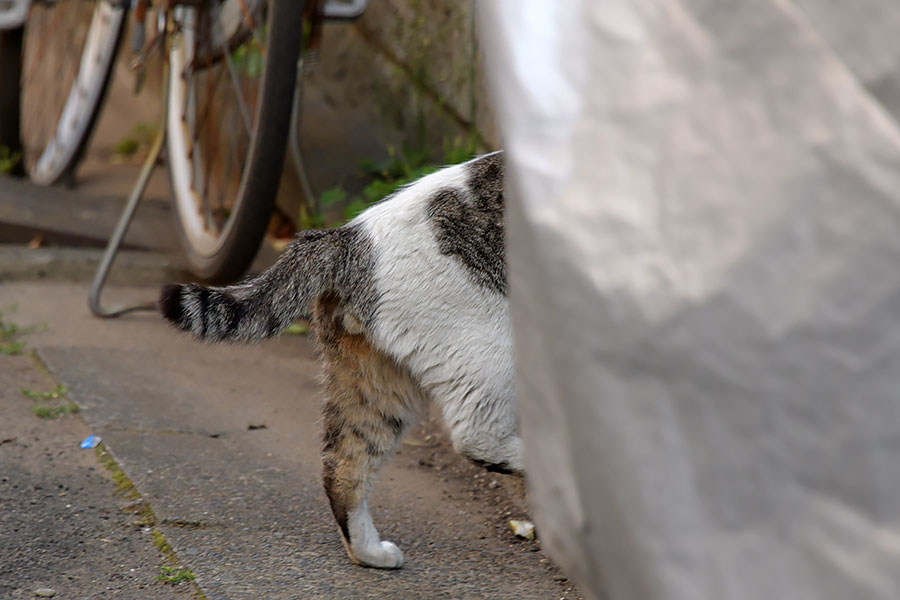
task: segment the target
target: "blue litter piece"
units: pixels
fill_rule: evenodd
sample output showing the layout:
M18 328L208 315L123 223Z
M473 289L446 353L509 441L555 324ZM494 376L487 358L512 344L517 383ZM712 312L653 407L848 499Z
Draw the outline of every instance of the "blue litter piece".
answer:
M96 435L92 435L82 441L80 445L82 449L91 449L96 447L101 442L101 438Z

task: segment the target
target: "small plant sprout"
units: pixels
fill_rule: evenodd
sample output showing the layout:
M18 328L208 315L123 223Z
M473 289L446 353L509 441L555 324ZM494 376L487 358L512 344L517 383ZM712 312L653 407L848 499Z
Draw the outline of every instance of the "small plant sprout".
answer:
M170 566L160 566L161 574L156 578L160 581L174 585L175 585L188 581L193 581L196 577L192 570L188 569L182 569Z
M5 146L0 146L0 174L11 174L19 163L21 161L22 155L21 151L11 151L9 147Z
M25 387L20 390L22 394L29 398L37 400L43 400L58 399L67 394L68 390L66 386L60 383L52 392L38 392Z
M0 355L19 355L23 353L25 348L25 342L20 339L23 336L40 331L46 330L46 325L22 327L15 323L10 321L5 317L5 313L14 311L16 307L9 307L0 312Z
M75 404L70 402L66 404L56 406L52 406L44 404L38 404L34 405L33 410L34 414L40 418L47 419L55 419L67 415L79 412L79 407Z

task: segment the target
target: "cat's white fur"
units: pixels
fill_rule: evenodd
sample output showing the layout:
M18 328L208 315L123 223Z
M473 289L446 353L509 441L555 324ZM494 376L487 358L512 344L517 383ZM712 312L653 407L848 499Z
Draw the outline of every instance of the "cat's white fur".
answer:
M467 174L463 165L433 173L357 217L372 241L375 259L374 280L380 293L371 343L409 371L430 397L440 404L455 449L462 454L487 463L504 464L515 471L523 471L522 444L518 432L515 403L512 341L507 297L475 283L459 261L440 252L427 212L428 200L440 189L454 186L464 191ZM349 516L353 553L371 566L401 566L403 557L396 545L379 540L366 504Z

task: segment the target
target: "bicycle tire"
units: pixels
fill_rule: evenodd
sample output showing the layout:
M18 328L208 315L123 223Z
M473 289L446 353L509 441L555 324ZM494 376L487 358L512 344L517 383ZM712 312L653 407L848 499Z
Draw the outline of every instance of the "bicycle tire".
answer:
M194 135L184 116L197 113L197 107L190 108L191 83L186 74L184 49L170 52L170 86L167 129L169 169L179 235L191 272L200 279L215 282L231 282L244 274L258 251L272 213L284 163L303 27L303 4L292 0L268 0L266 9L267 43L259 91L247 152L237 192L221 230L212 233L197 190L201 186L205 194L211 184L205 180L197 186L198 174L196 141L187 138ZM191 44L185 35L185 46Z
M53 132L45 144L41 142L34 150L37 158L32 161L28 151L30 131L24 115L23 97L28 93L26 67L29 36L38 34L30 30L28 21L23 29L0 32L0 101L6 118L0 120L0 140L24 152L18 168L19 174L27 174L32 181L40 185L50 185L69 179L74 173L86 149L107 93L124 31L127 3L112 3L100 0L95 5L81 52L77 54L78 66L71 86L53 125ZM53 31L43 33L52 38ZM56 6L48 10L62 10Z

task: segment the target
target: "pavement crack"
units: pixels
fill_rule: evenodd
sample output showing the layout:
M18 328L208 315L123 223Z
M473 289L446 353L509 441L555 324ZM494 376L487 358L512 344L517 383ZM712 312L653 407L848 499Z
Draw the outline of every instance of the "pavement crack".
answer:
M167 519L159 520L149 503L145 500L131 480L125 473L121 466L102 442L95 449L95 454L99 462L112 473L112 477L117 487L117 494L132 501L122 508L127 512L132 512L141 517L139 521L134 522L133 525L147 530L153 538L153 542L170 567L161 567L165 573L166 568L174 569L183 567L185 563L180 559L161 530L159 525L183 523L185 527L202 528L202 523L180 519ZM188 569L192 576L188 581L194 586L194 598L206 600L206 596L193 577L193 571ZM201 527L192 527L195 523L201 525Z

